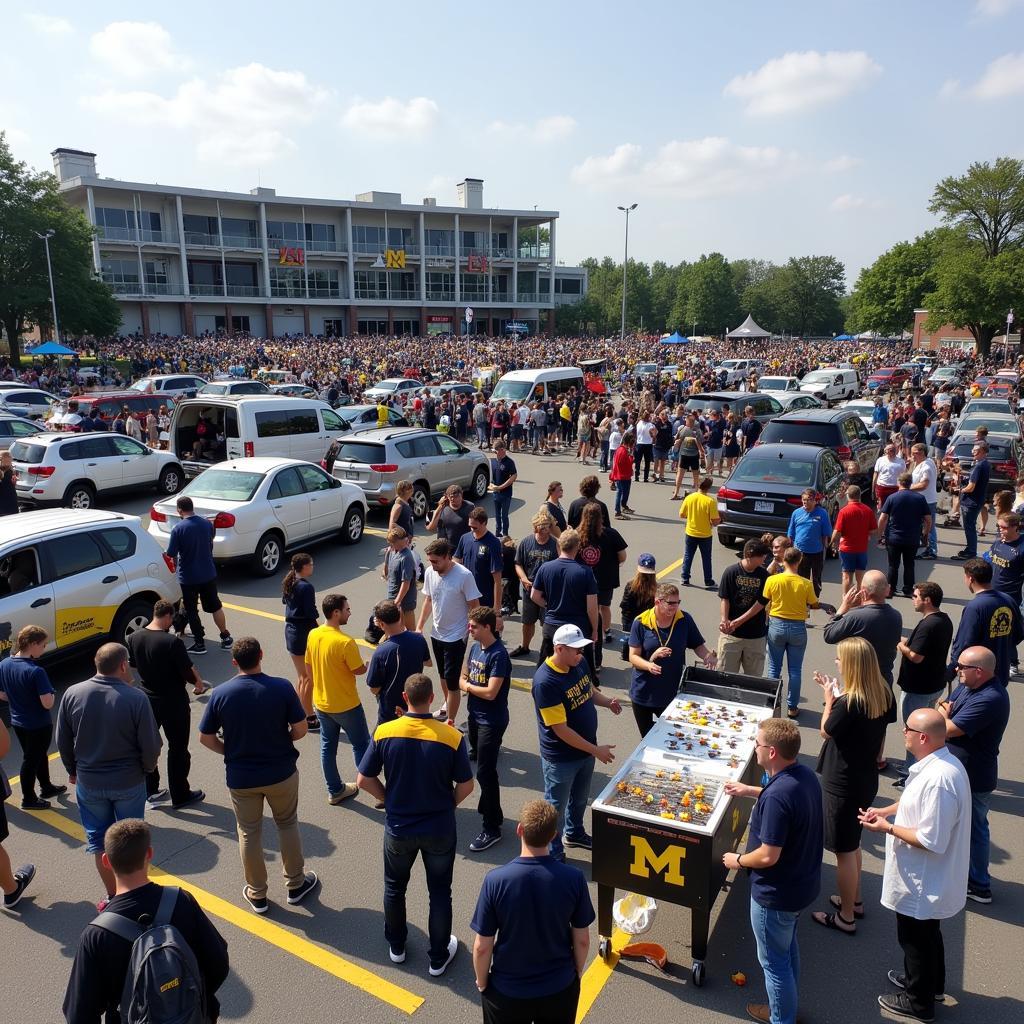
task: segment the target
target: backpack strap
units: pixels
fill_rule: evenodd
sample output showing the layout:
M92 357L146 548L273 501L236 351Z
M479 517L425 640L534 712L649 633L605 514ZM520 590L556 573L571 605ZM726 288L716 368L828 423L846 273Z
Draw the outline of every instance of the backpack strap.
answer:
M114 912L104 911L97 916L90 924L102 928L118 936L133 945L144 932L144 928L137 922Z
M154 920L154 924L161 925L166 925L170 923L180 890L178 886L164 886Z

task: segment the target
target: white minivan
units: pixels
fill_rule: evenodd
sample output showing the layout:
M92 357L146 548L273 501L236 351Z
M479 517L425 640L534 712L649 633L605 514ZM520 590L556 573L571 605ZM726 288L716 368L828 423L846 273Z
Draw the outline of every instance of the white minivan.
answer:
M555 368L517 370L504 374L496 384L490 398L490 403L494 404L503 400L507 404L554 399L561 395L567 395L574 386L578 392L583 392L585 385L583 371L577 367L557 367Z
M230 459L260 457L294 458L317 463L323 459L331 440L347 430L347 426L327 402L282 396L233 396L225 395L183 400L176 405L171 423L169 444L190 479L214 464Z
M800 381L800 391L811 394L827 405L840 401L852 399L860 394L861 386L857 371L853 369L825 368L808 372Z

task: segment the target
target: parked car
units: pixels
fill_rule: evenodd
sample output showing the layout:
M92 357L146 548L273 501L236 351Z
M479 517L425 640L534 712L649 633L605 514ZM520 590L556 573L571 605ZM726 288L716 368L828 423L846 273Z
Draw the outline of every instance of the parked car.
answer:
M1014 418L1014 412L1006 398L991 397L971 398L961 411L958 420L984 414Z
M209 395L213 396L236 395L269 395L272 391L263 381L255 380L237 380L214 381L206 384L197 392L197 397Z
M191 482L182 493L193 499L195 513L210 520L216 529L212 548L215 563L247 559L257 575L270 576L277 572L287 550L323 539L335 538L348 545L362 540L368 504L360 488L331 477L320 467L304 461L284 458L244 458L218 464ZM174 526L180 521L175 500L156 503L150 513L149 533L166 550Z
M19 507L46 507L63 506L80 509L95 507L99 495L153 488L162 494L175 494L184 484L184 470L173 452L155 450L120 433L98 432L75 433L59 432L45 432L15 441L9 449L18 478L16 488Z
M352 405L336 410L337 415L342 421L345 426L341 429L357 431L376 428L378 423L377 405ZM388 425L406 427L410 425L408 419L402 414L388 406Z
M825 407L825 403L813 395L801 392L777 392L772 395L780 404L785 412L808 409L817 409Z
M0 453L9 450L11 444L16 440L30 437L41 433L45 430L39 423L10 413L0 413Z
M453 394L457 397L463 395L471 398L477 393L477 389L471 384L463 382L451 381L447 381L437 385L431 386L429 389L430 393L435 399Z
M872 420L875 407L873 400L853 400L842 404L841 409L855 411L870 434L883 439L884 428Z
M986 493L987 500L1000 490L1014 490L1024 468L1024 448L1019 437L990 434L987 441L989 445L990 478ZM948 451L958 462L964 479L969 475L975 461L973 455L974 435L957 433L951 438Z
M1012 396L1016 397L1017 391L1017 385L1008 380L1001 380L997 378L990 383L983 391L984 396L989 397L997 397L1008 398Z
M24 388L0 390L0 412L5 412L31 419L40 420L45 419L50 413L53 406L59 402L58 397L46 391L36 388Z
M207 379L191 374L159 374L142 378L136 381L130 386L130 390L145 394L156 394L162 397L178 399L194 397L200 389L208 383Z
M91 417L98 413L109 426L126 405L134 416L144 418L151 411L156 415L163 406L172 415L175 405L173 399L156 394L142 394L133 391L80 395L73 399L64 399L54 406L51 417L47 422L50 429L68 431L80 431L80 421L88 413ZM72 413L69 408L72 400L78 403L78 414Z
M810 410L786 413L772 420L762 431L759 443L765 445L777 443L800 444L831 449L845 469L850 481L869 491L874 465L884 446L881 439L871 436L856 411L845 408L830 410Z
M712 371L721 383L724 379L724 385L737 384L747 380L752 374L760 374L764 367L763 361L759 359L724 359Z
M772 393L777 397L779 392L800 392L800 379L793 376L764 376L759 378L757 385L758 392L765 393Z
M423 388L423 384L417 379L404 377L398 378L388 378L379 382L372 387L364 390L363 394L364 398L375 401L381 398L390 399L396 397L403 402L412 397L415 393Z
M953 365L938 367L932 372L928 378L928 382L939 386L946 384L952 387L961 384L963 379L961 367Z
M860 393L861 387L857 371L853 369L828 368L810 371L800 380L800 390L813 395L825 404L851 399Z
M1019 420L1011 415L1001 415L993 412L985 411L961 417L956 424L956 433L974 432L981 426L987 427L989 434L1000 434L1021 437L1022 433Z
M834 522L848 479L842 463L829 448L797 443L758 444L741 458L717 494L718 509L721 520L717 528L719 542L731 547L739 541L766 533L786 534L793 511L801 506L801 492L809 487L814 488L820 502Z
M0 518L0 657L8 656L19 630L30 623L44 628L49 636L43 658L49 660L83 652L86 648L110 640L125 643L132 633L148 624L156 600L179 601L181 590L158 545L147 534L139 518L110 511L69 509L28 512Z
M899 365L898 369L904 370L910 375L911 385L914 389L920 389L924 377L926 368L922 364L914 362L908 362Z
M337 478L354 483L361 487L371 505L390 506L395 499L398 480L409 479L415 488L410 499L414 516L421 519L426 515L431 495L442 493L452 484L461 485L471 502L478 503L486 496L490 478L489 460L480 452L469 448L449 435L421 428L400 427L360 431L338 437L340 448L332 471Z
M756 419L763 424L780 414L783 410L777 396L758 392L717 391L696 394L689 397L684 405L686 411L699 415L711 409L736 413L742 420L746 406L752 407Z
M902 388L903 384L910 379L910 374L905 370L895 367L883 367L876 370L867 377L866 387L870 393L881 393Z

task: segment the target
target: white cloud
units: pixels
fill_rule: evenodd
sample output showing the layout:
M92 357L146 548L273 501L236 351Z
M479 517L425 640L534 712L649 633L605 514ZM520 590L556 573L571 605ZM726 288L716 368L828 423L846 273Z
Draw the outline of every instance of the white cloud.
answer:
M489 134L521 138L528 138L537 143L544 143L558 141L568 137L576 129L577 123L570 115L551 115L531 123L515 122L507 122L499 119L490 123L486 129Z
M950 99L959 95L961 84L959 79L952 78L946 80L941 87L939 91L939 99Z
M1015 8L1024 4L1024 0L976 0L975 7L975 13L981 17L990 18L995 18L1000 17L1008 13Z
M191 64L188 58L175 50L170 33L161 25L155 22L120 21L111 23L90 38L90 50L94 58L103 64L108 72L129 77L143 77L158 72L186 72Z
M62 35L71 34L74 30L73 26L69 20L60 17L36 13L24 14L24 20L31 28L40 33L50 35Z
M979 80L970 90L972 96L979 99L1001 99L1024 93L1024 53L1004 55L991 62Z
M608 156L590 156L572 170L571 177L575 183L599 190L622 188L667 193L682 199L705 199L751 191L799 171L803 165L798 154L775 147L740 146L721 136L693 140L671 141L661 146L654 156L645 160L641 146L630 143L620 145Z
M827 161L824 165L824 169L829 172L838 173L846 171L863 164L863 159L846 154L842 154Z
M114 90L83 98L82 103L89 109L123 121L145 124L162 124L188 132L194 137L198 158L207 161L239 165L267 163L293 152L296 147L288 132L293 125L312 121L328 96L327 91L311 83L302 72L277 70L254 63L225 71L213 79L195 78L181 84L170 97L147 91L129 92Z
M829 209L834 212L847 212L859 210L878 209L883 205L880 201L847 193L838 196L831 202Z
M378 138L397 138L405 136L423 136L437 123L440 111L436 101L425 97L415 97L405 103L391 96L376 102L358 99L352 102L342 119L345 126L357 133Z
M808 51L789 53L769 61L756 71L734 77L725 87L724 94L746 101L746 113L757 116L786 114L826 105L865 87L882 73L882 68L864 51L825 52Z

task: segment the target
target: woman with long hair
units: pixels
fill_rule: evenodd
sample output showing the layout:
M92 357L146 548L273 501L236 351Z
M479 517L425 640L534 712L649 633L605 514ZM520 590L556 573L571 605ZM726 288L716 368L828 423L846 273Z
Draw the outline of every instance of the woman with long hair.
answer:
M306 643L309 632L318 624L315 589L309 581L314 565L312 556L304 551L292 555L290 569L284 578L282 586L282 602L285 606L285 644L296 671L296 690L307 716L309 731L319 731L319 721L312 708L312 681L305 664Z
M823 692L824 706L820 723L820 735L825 741L819 754L817 770L820 774L823 799L824 846L836 854L838 894L830 897L833 912L815 912L811 915L816 923L849 935L856 934L856 920L864 916L861 888L862 853L860 848L861 828L858 818L860 808L870 807L879 789L876 755L883 738L893 700L892 692L882 675L874 648L862 637L850 637L839 642L837 649L838 680L819 672L813 674Z
M628 519L630 514L633 510L629 507L628 502L633 475L634 462L633 453L635 435L628 433L623 435L622 441L615 451L610 477L616 488L615 519Z
M414 537L414 529L415 519L410 500L414 490L412 480L404 479L396 484L396 498L390 511L388 529L399 525L410 539Z
M740 454L739 438L740 434L740 417L734 412L728 414L723 440L724 444L723 451L724 464L723 473L726 477L730 474L739 458Z
M656 561L653 554L643 552L638 559L635 575L625 586L620 604L622 630L627 633L631 630L634 619L641 613L654 607L655 596L658 585L656 571Z
M602 638L610 637L611 615L611 604L614 592L620 586L619 567L625 560L627 545L621 534L613 528L604 526L601 507L595 502L584 506L577 531L581 540L576 560L591 568L597 582L597 594ZM596 664L602 664L599 655Z

